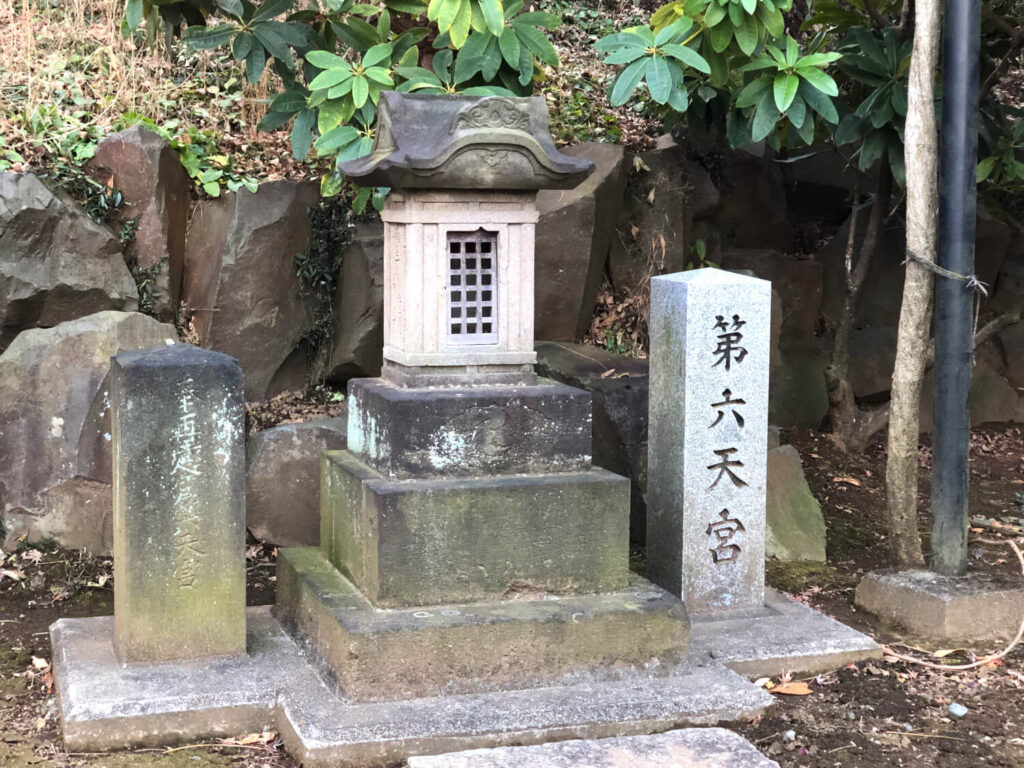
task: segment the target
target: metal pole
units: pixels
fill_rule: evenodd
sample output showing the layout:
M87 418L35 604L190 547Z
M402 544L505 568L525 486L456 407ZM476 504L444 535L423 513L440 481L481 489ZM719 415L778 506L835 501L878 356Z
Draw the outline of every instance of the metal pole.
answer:
M966 571L968 512L968 457L970 434L969 399L973 357L972 316L973 291L962 282L936 275L934 442L932 478L932 509L931 568L940 574L961 575ZM976 212L975 170L977 162L980 25L980 0L947 0L945 8L945 31L943 49L943 99L941 129L938 257L940 266L965 276L973 273Z

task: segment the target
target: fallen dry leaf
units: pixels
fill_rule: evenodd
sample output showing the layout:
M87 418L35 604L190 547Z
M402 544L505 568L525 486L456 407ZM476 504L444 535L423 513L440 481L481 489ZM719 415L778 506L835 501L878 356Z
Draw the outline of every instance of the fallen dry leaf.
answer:
M779 694L790 695L809 695L814 693L806 683L798 681L783 683L770 689L770 692Z
M858 487L862 486L861 481L855 478L851 477L834 477L832 482L846 484Z

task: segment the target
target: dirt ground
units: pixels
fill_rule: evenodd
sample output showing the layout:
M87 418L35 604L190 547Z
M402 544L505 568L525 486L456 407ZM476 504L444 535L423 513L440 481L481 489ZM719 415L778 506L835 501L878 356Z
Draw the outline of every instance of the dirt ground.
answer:
M784 768L1024 767L1024 647L1019 647L1003 661L966 672L932 670L889 658L805 680L809 695L777 695L778 708L754 722L736 724L736 729ZM47 628L58 618L112 613L111 562L45 546L26 546L0 557L0 766L15 768L207 768L225 766L252 768L296 768L274 734L240 734L221 743L95 755L69 754L62 749L49 665L51 656ZM884 442L880 440L862 457L851 458L839 452L825 434L797 432L784 435L801 453L811 488L821 503L829 528L828 564L768 564L769 583L828 614L884 640L904 653L914 646L910 640L889 634L880 636L871 623L852 607L853 590L863 572L889 563L882 526ZM971 547L972 567L1020 580L1018 563L1007 545L978 543L1018 534L1012 526L1024 524L1024 431L1018 425L977 430L972 439L972 514L979 517ZM274 551L252 541L247 551L250 604L272 603L274 591ZM997 648L932 649L914 651L934 663L962 664ZM256 421L293 417L291 404L279 403L272 414L250 413ZM953 717L948 710L954 702L968 709L962 718ZM927 468L930 457L927 445L921 451L922 466ZM926 499L927 481L921 480L922 501ZM922 533L927 535L927 514L922 520ZM775 689L783 681L768 681Z

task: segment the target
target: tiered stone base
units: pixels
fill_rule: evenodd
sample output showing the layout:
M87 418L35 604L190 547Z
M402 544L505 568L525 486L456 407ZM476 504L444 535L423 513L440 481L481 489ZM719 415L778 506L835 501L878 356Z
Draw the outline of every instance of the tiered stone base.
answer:
M772 705L772 696L722 666L683 664L646 670L627 670L616 680L599 680L585 674L557 685L477 694L446 695L401 701L357 703L343 697L265 607L248 609L248 654L200 661L121 665L113 654L113 617L59 620L51 628L56 684L67 750L96 751L191 742L270 729L279 731L289 752L307 768L376 768L398 764L412 755L440 754L463 749L651 733L688 725L710 725L751 719Z
M322 661L347 698L355 700L384 700L534 687L585 674L595 679L621 675L628 669L656 666L671 667L684 660L689 640L689 624L682 602L666 591L634 575L627 589L591 595L555 595L547 593L514 593L502 599L464 604L377 610L314 548L279 550L276 616L299 637L307 639L315 657Z

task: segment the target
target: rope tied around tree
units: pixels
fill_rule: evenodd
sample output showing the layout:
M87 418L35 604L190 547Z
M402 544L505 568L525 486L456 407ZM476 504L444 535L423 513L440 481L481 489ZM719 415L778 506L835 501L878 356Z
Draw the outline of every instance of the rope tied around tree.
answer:
M965 283L965 288L978 293L983 297L988 297L988 285L980 280L976 274L965 275L942 267L932 260L920 256L907 250L906 258L902 264L905 265L909 262L914 262L926 268L939 276Z

